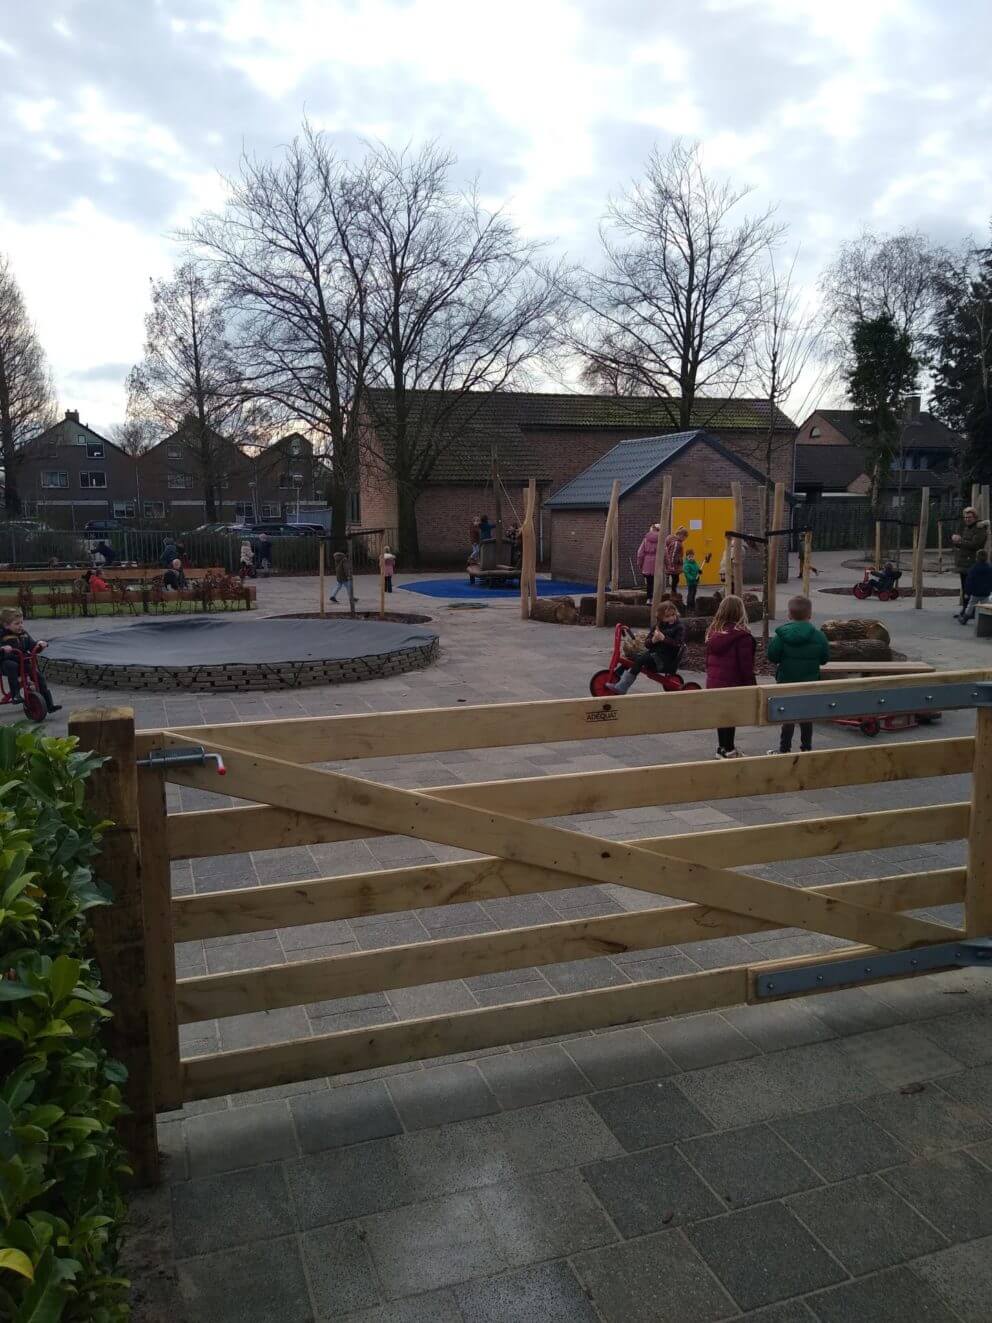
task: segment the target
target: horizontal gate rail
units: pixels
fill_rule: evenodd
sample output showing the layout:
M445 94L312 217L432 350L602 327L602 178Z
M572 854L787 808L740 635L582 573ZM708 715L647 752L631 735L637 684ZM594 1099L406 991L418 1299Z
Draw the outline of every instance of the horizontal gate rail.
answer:
M424 788L420 793L452 804L485 808L526 820L624 809L809 791L843 786L943 776L971 771L975 745L970 736L811 752L789 758L779 754L738 760L685 763ZM389 832L355 823L335 821L322 814L307 814L301 807L263 806L204 810L170 816L169 850L172 860L317 843L371 838ZM190 781L183 769L165 769L169 780L215 792L216 777ZM224 791L239 795L230 777Z

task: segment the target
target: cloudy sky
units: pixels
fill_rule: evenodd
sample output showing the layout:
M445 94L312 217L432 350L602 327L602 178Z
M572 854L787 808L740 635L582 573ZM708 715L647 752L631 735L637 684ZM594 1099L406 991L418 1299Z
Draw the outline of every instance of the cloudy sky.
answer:
M271 153L293 136L304 113L353 153L364 136L399 146L435 137L455 152L466 180L477 177L485 200L505 202L523 229L577 255L589 255L605 197L634 177L651 146L684 134L703 141L708 166L754 186L758 203L775 202L810 281L839 241L868 225L882 230L918 226L947 241L985 230L992 208L992 85L988 73L992 8L986 0L499 0L212 0L5 0L0 30L0 249L11 256L55 370L61 402L100 428L123 418L125 373L140 352L149 278L167 272L177 252L168 235L198 210L218 204L241 152Z

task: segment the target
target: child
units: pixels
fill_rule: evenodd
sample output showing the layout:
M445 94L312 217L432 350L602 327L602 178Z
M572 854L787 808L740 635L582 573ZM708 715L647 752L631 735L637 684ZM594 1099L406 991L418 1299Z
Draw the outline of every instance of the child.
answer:
M686 549L682 569L682 574L685 579L687 588L686 601L686 611L694 611L697 590L702 571L702 567L696 559L693 549Z
M346 588L346 594L350 601L358 601L354 596L350 560L345 552L334 552L334 561L336 580L336 588L329 598L330 602L337 602L338 594L342 588Z
M166 590L175 591L180 591L188 588L188 582L181 559L176 557L163 576L163 586Z
M239 575L242 581L247 577L256 577L256 573L254 565L254 553L248 541L242 541L240 549L240 556Z
M659 673L674 674L677 669L686 634L685 627L674 604L666 601L661 604L658 624L647 634L646 647L634 655L632 662L616 682L607 683L605 687L613 693L624 694L631 688L645 665L649 665Z
M960 612L955 614L955 618L964 626L975 616L977 604L988 600L992 591L992 567L989 563L986 550L980 549L975 552L974 565L967 571L964 582L965 603Z
M109 586L97 569L85 571L82 577L84 583L88 591L92 593L104 593L109 592Z
M636 552L636 560L637 568L644 579L647 603L650 605L652 601L660 532L659 525L655 522L647 531Z
M755 685L754 659L757 644L749 631L745 607L741 597L729 595L721 601L706 634L706 689ZM717 729L718 739L717 756L721 758L737 758L742 756L735 746L736 727L723 727Z
M382 556L384 584L386 593L392 593L393 589L393 576L395 568L396 558L387 546L383 548Z
M869 579L870 584L876 592L891 592L900 576L900 572L891 560L885 563L881 570L876 569L871 572Z
M13 607L0 611L0 666L11 695L10 702L17 703L21 701L20 686L20 666L17 653L28 654L36 647L42 650L47 647L47 642L40 640L36 641L26 632L22 613ZM38 688L50 714L61 710L61 705L55 703L45 680L39 669L38 678Z
M778 627L768 645L767 658L777 664L776 679L777 683L799 683L820 680L820 667L829 660L829 644L825 635L811 623L812 607L810 599L802 594L790 598L788 603L789 623ZM779 749L768 752L790 753L796 723L785 722L781 728ZM800 750L806 752L812 750L812 721L800 722Z

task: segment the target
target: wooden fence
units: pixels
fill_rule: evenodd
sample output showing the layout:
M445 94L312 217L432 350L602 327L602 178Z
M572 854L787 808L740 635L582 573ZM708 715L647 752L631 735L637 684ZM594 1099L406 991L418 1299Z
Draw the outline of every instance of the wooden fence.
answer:
M70 733L108 759L88 790L99 815L115 818L98 867L116 891L117 905L94 914L99 959L115 1002L114 1049L130 1067L128 1141L141 1180L157 1177L154 1114L192 1100L499 1045L753 1001L757 977L796 961L739 966L198 1056L180 1057L179 1025L366 993L704 939L796 927L856 943L821 959L961 940L958 930L903 912L965 900L969 935L992 934L992 712L979 709L976 735L723 761L671 764L406 790L311 766L320 762L420 754L769 724L767 698L812 693L812 685L602 699L568 700L142 731L136 734L130 709L80 711L70 721ZM257 969L176 979L174 943L600 883L617 883L684 903L315 959ZM618 842L538 821L578 814L958 774L973 771L972 802L894 809ZM473 851L470 859L172 897L171 861L385 835L408 836ZM802 889L731 871L733 867L961 838L970 839L969 864ZM234 797L245 805L166 813L166 781ZM153 750L191 751L199 746L223 755L226 778L205 766L136 767ZM921 676L819 683L816 694L872 692L920 684ZM935 687L990 678L985 671L939 673L925 682Z

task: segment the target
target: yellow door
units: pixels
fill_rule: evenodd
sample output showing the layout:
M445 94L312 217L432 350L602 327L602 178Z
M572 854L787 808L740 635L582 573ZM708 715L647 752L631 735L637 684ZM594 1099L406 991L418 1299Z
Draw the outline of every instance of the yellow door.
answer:
M732 498L697 498L679 497L672 500L672 530L684 525L688 531L685 549L692 549L703 568L700 584L713 585L720 583L719 571L726 544L725 532L733 530L734 503ZM706 562L707 554L711 558Z

